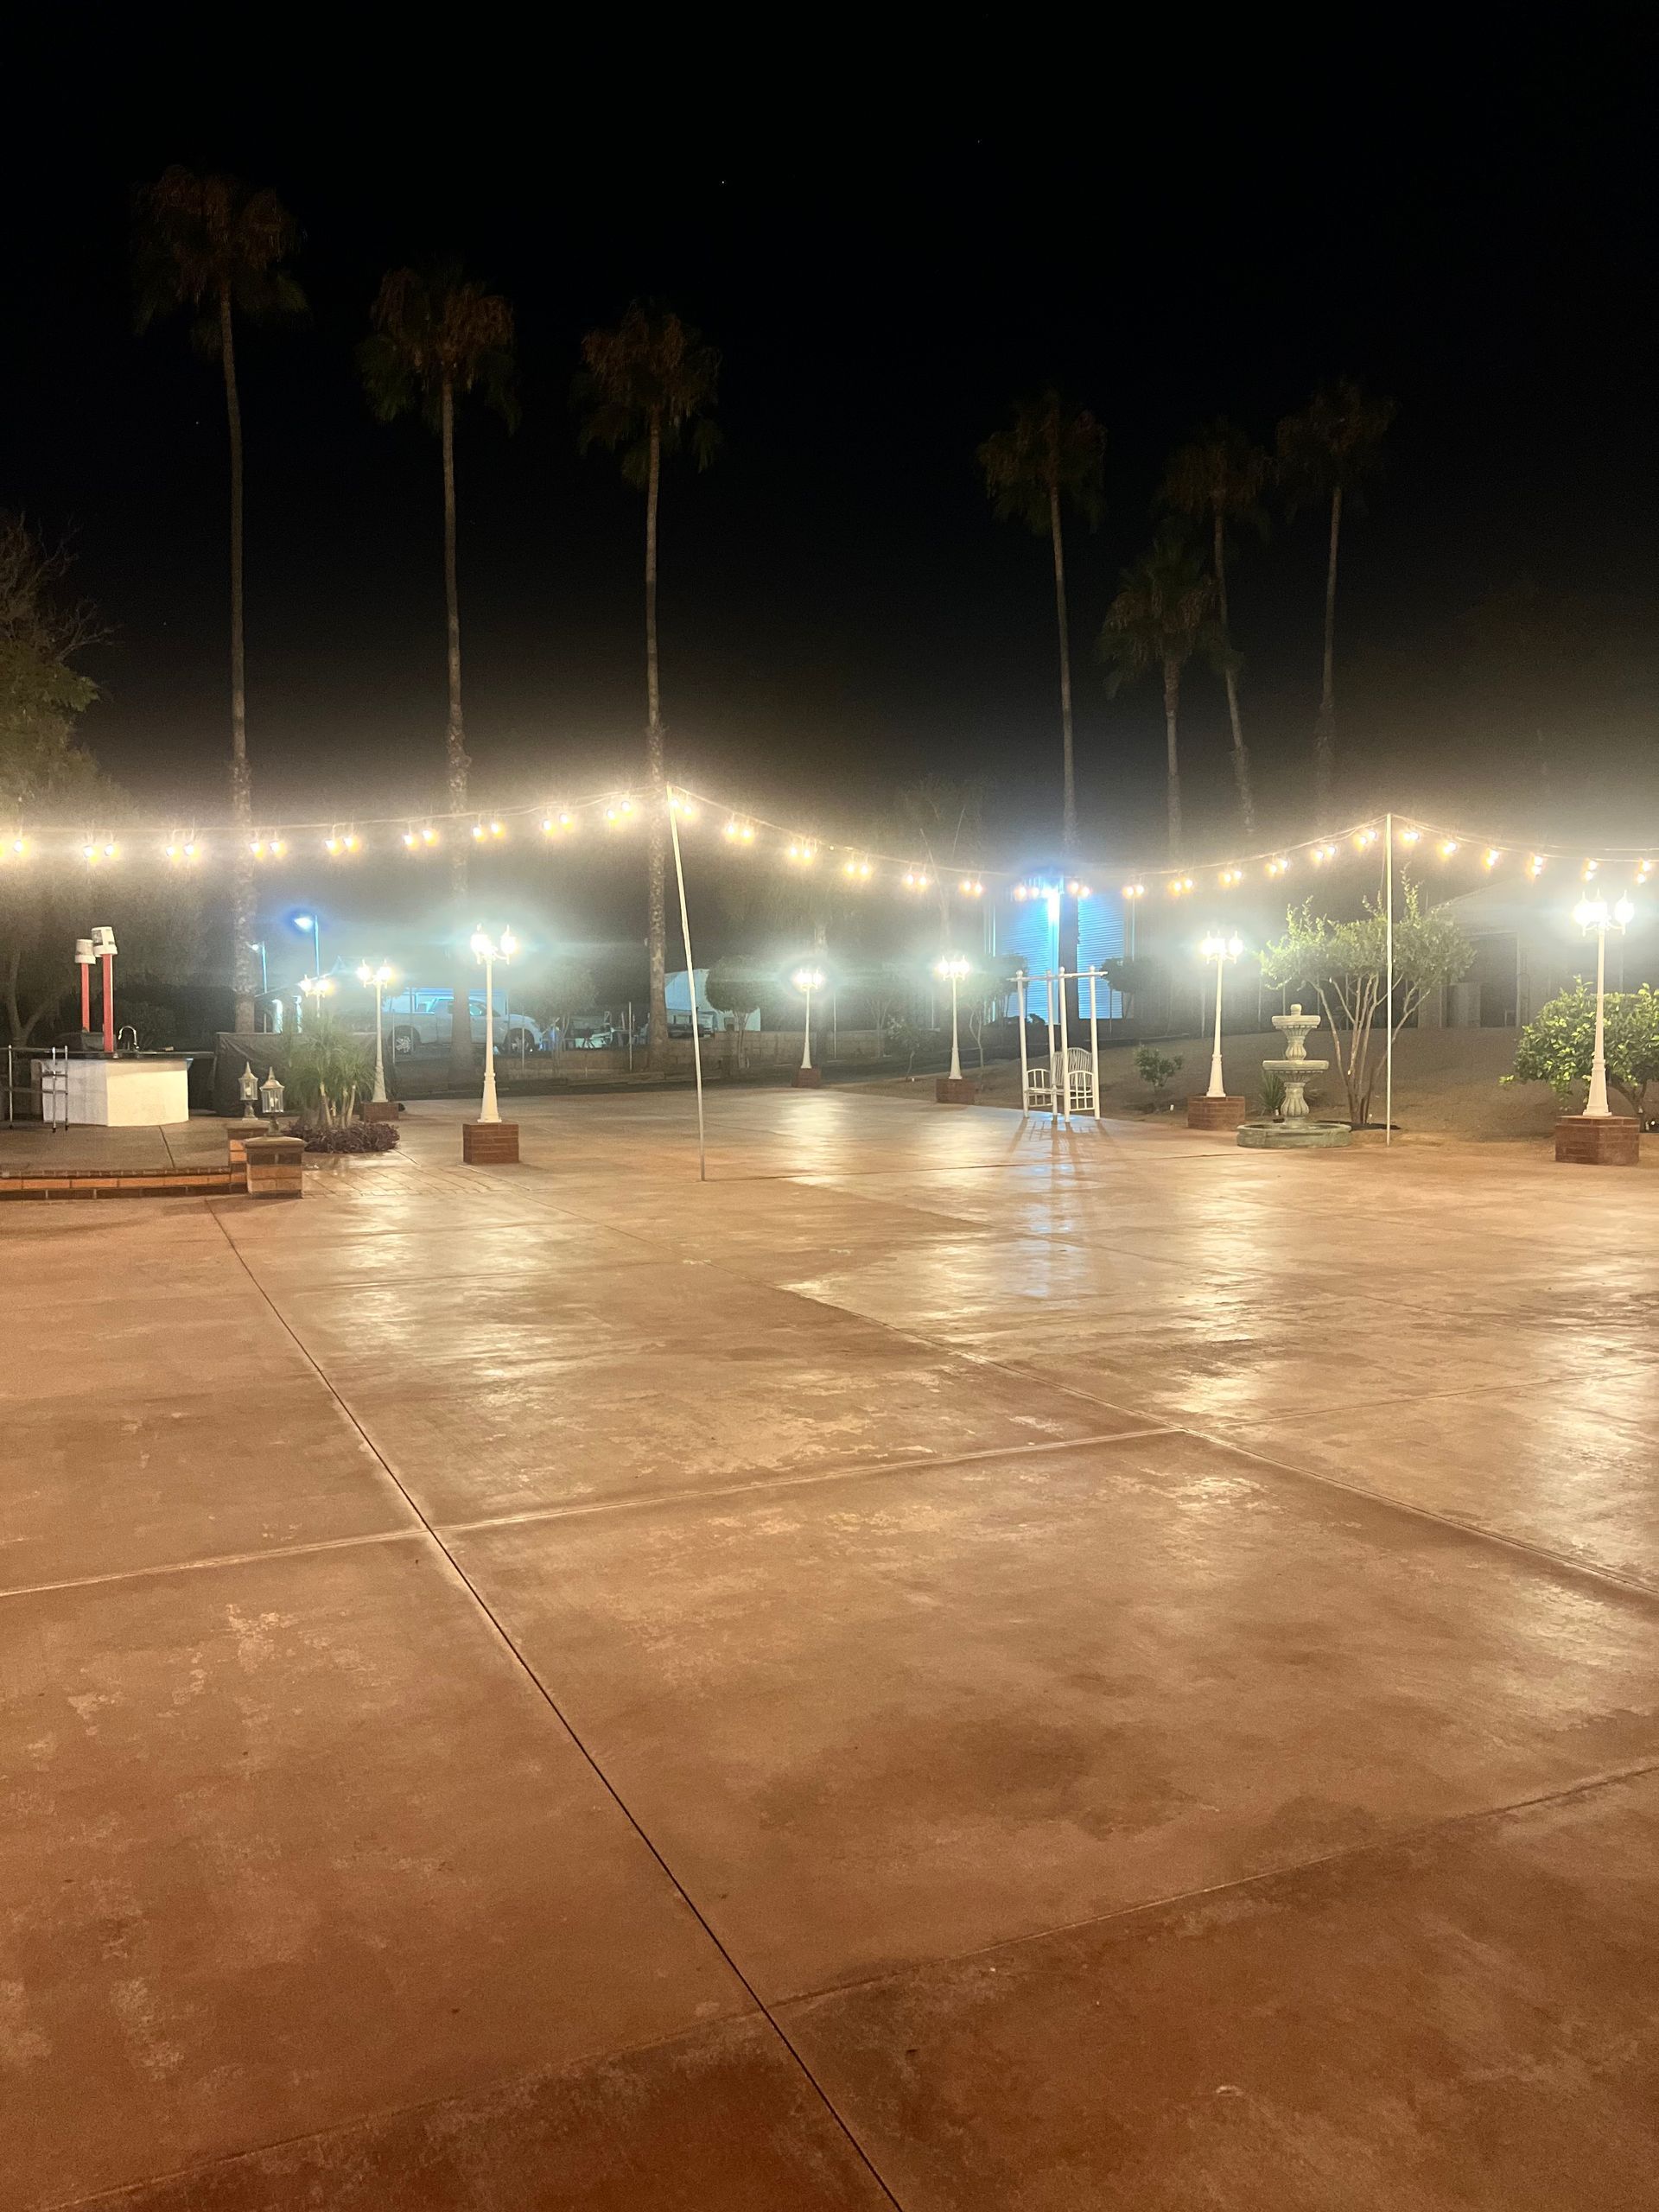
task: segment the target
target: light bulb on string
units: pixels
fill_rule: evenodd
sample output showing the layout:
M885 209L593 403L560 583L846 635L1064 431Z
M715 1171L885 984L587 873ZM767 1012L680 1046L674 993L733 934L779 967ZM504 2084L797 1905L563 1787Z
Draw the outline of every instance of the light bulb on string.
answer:
M1446 838L1440 842L1438 849L1440 855L1443 859L1450 859L1459 850L1459 842L1452 838Z
M332 831L325 840L325 849L332 855L337 855L340 849L340 842L337 834Z
M1407 828L1399 832L1399 842L1405 845L1414 845L1421 840L1422 832L1417 828Z
M1483 866L1490 870L1494 868L1502 855L1500 849L1492 848L1486 850L1483 856Z
M1582 871L1582 880L1587 882L1592 880L1599 872L1599 863L1597 860L1586 860Z
M978 897L983 894L983 882L976 878L963 877L957 887L961 895L971 897Z
M414 850L418 843L417 834L411 829L403 833L402 842L406 850Z
M483 842L486 834L483 823L480 821L474 823L472 826L472 836L474 841L480 842Z
M349 853L353 853L358 850L360 842L354 830L349 830L341 841L345 850Z
M1546 865L1545 856L1535 853L1530 857L1528 863L1528 873L1535 880L1542 873Z
M423 827L421 832L421 841L423 845L429 848L437 844L439 841L439 832L429 824Z

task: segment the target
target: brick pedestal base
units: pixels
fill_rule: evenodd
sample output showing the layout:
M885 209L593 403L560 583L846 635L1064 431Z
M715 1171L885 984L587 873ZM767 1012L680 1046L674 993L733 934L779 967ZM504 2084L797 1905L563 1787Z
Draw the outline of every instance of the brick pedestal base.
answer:
M797 1069L792 1078L793 1087L812 1089L823 1087L823 1077L822 1070L816 1067Z
M1230 1132L1236 1130L1245 1117L1246 1102L1243 1096L1227 1096L1217 1097L1194 1096L1188 1098L1186 1108L1189 1129Z
M369 1122L388 1121L394 1122L397 1119L399 1109L398 1102L391 1100L378 1101L370 1100L363 1103L361 1109L364 1119Z
M486 1122L470 1120L462 1123L463 1160L466 1164L486 1165L515 1164L519 1160L518 1124L512 1122Z
M1562 1116L1555 1124L1555 1158L1557 1162L1611 1166L1637 1166L1639 1156L1639 1124L1633 1116L1613 1115L1604 1117Z
M296 1137L257 1135L245 1139L246 1188L251 1198L301 1198L303 1193L303 1141Z
M936 1080L936 1103L972 1104L976 1101L976 1089L973 1081L965 1077L953 1079L948 1076L939 1076Z
M259 1138L270 1134L267 1124L257 1118L243 1122L227 1123L226 1129L230 1166L237 1174L237 1179L240 1180L246 1164L246 1145L250 1137Z

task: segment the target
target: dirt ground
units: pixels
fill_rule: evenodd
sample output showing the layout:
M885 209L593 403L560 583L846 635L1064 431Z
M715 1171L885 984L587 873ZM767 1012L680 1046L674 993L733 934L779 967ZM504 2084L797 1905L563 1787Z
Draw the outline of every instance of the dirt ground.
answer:
M1505 1085L1499 1080L1513 1065L1517 1033L1512 1029L1441 1029L1406 1031L1396 1041L1394 1103L1395 1127L1414 1135L1487 1141L1548 1138L1559 1109L1545 1084ZM1135 1069L1135 1046L1102 1046L1102 1111L1115 1117L1181 1111L1188 1094L1207 1089L1211 1052L1209 1038L1184 1037L1157 1040L1159 1051L1184 1063L1159 1106ZM1282 1041L1271 1031L1265 1034L1230 1035L1224 1039L1224 1073L1228 1090L1248 1097L1253 1112L1259 1106L1262 1060L1281 1055ZM993 1063L982 1073L970 1054L964 1054L964 1072L979 1084L980 1103L1018 1108L1020 1090L1018 1062ZM1328 1038L1321 1031L1309 1039L1309 1057L1331 1058L1332 1071L1309 1089L1310 1101L1330 1118L1344 1116L1344 1090ZM899 1096L932 1090L933 1076L879 1081L869 1088ZM1380 1071L1372 1116L1380 1128L1383 1117ZM1614 1111L1624 1110L1624 1102L1614 1096Z

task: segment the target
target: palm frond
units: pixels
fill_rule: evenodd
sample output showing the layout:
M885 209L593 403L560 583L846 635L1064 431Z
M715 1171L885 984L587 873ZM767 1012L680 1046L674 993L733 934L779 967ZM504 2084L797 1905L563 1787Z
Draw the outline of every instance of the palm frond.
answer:
M1034 399L1017 404L1011 426L988 437L977 449L977 457L997 519L1020 521L1038 534L1050 529L1052 499L1057 495L1093 524L1103 509L1104 429L1089 410L1071 405L1051 385Z

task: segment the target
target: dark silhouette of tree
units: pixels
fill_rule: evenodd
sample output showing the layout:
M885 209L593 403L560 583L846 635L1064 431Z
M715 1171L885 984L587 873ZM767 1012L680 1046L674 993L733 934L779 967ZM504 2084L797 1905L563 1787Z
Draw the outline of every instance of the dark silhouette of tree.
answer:
M219 361L223 378L229 439L232 741L232 800L237 845L232 876L233 937L232 970L237 1031L251 1033L254 1027L254 901L251 781L247 752L245 636L243 431L235 351L235 321L292 322L306 314L306 297L286 265L300 245L299 226L276 194L224 175L200 175L176 165L135 195L133 240L137 328L142 332L158 317L181 308L194 311L193 341L204 358Z
M1182 826L1179 746L1179 693L1182 671L1195 652L1217 658L1224 647L1216 613L1216 584L1179 525L1168 522L1160 529L1149 550L1122 574L1119 590L1107 613L1100 645L1111 671L1111 689L1153 672L1161 672L1166 739L1166 800L1168 856L1173 861L1180 856Z
M416 410L441 441L448 707L446 741L448 804L452 815L449 868L457 959L451 1020L450 1065L453 1080L468 1079L474 1069L470 1012L474 967L468 949L468 857L466 827L459 818L467 806L469 760L463 719L457 566L454 421L457 401L476 394L512 429L518 421L513 361L514 316L510 302L465 277L458 262L449 258L424 270L401 267L385 275L371 311L372 333L357 349L359 369L370 407L383 423Z
M978 448L978 459L997 518L1021 521L1036 534L1048 533L1052 543L1058 633L1063 762L1063 844L1069 857L1077 849L1077 815L1068 607L1063 537L1063 509L1068 503L1092 524L1102 512L1105 430L1090 412L1071 406L1050 385L1034 399L1017 404L1011 426L988 437Z
M1398 410L1394 401L1370 397L1350 378L1319 391L1301 413L1281 419L1276 429L1277 472L1289 514L1307 505L1329 505L1329 538L1324 623L1321 694L1315 741L1316 787L1320 808L1327 806L1332 798L1335 762L1334 634L1339 537L1344 508L1363 512L1363 485L1381 472L1382 441Z
M1249 755L1243 731L1237 680L1242 662L1232 640L1228 591L1228 533L1247 521L1260 529L1266 524L1262 503L1270 469L1268 454L1236 426L1218 420L1203 428L1172 456L1160 495L1160 505L1209 530L1223 652L1221 658L1230 716L1236 787L1243 832L1254 836L1255 818Z
M582 340L574 396L582 417L578 440L584 453L595 444L619 454L625 481L645 493L645 597L647 693L646 772L650 797L648 817L648 949L651 1011L648 1066L659 1071L667 1066L665 873L668 841L664 725L661 710L657 603L658 521L662 461L689 448L699 471L710 464L721 435L709 416L717 397L721 354L671 310L635 302L614 328L592 331Z

